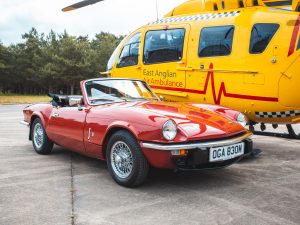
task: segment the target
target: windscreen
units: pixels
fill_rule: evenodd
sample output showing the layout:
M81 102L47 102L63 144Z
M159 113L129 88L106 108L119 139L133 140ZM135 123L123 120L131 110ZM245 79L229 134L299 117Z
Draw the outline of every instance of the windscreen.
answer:
M111 102L133 101L144 100L158 100L157 96L153 93L149 86L144 82L139 80L119 79L112 79L102 80L93 80L85 82L85 89L87 97L89 103L93 105L106 103Z

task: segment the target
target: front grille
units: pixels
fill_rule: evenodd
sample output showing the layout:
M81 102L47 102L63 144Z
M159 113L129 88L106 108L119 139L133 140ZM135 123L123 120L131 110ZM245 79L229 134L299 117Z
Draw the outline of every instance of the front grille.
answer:
M188 156L184 157L174 157L173 160L174 163L179 170L194 170L207 169L211 169L220 168L228 166L237 161L246 155L247 155L251 153L253 149L253 145L252 140L246 138L243 142L245 143L245 150L244 155L236 158L230 159L225 161L213 162L209 162L209 149L204 150L198 149L189 150Z
M186 143L194 143L209 142L220 141L236 138L242 136L248 132L245 131L237 134L232 135L222 138L213 139L209 138L205 139L197 140L185 142ZM182 144L181 142L180 144Z

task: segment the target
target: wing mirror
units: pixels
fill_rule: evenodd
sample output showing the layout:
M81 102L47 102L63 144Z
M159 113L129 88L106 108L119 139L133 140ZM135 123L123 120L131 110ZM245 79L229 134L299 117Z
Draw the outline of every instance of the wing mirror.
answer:
M72 107L76 106L84 104L83 103L83 97L81 96L70 96L69 99L69 106Z

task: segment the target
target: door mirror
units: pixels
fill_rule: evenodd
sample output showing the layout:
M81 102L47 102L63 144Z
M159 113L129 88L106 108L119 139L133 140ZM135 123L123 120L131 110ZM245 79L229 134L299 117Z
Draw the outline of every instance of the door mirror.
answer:
M83 100L82 96L69 96L69 106L72 107L76 106L81 105L83 104Z
M159 98L161 101L165 101L165 97L161 95L160 94Z

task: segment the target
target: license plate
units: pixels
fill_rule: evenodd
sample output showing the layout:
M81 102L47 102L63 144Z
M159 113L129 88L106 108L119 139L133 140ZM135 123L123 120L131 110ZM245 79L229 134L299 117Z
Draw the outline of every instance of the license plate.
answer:
M221 161L222 161L234 158L240 156L244 154L244 142L243 142L232 145L225 146L219 147L214 147L210 148L209 159L210 162Z

